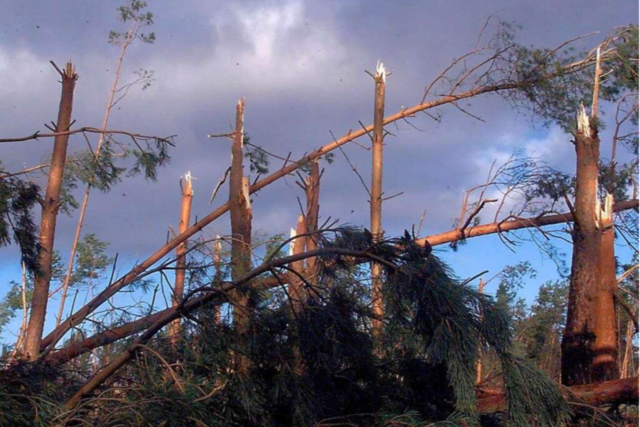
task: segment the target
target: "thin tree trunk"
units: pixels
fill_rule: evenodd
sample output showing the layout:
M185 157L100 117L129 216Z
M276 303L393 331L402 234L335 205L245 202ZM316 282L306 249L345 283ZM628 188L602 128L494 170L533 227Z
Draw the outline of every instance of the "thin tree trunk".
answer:
M313 250L317 249L319 236L313 233L318 231L320 180L321 175L320 173L318 161L316 160L311 163L311 171L304 184L306 200L306 212L305 216L306 222L306 231L311 234L305 239L307 251ZM310 258L306 260L307 264L306 274L308 279L311 284L317 284L317 279L318 271L316 258Z
M176 255L177 255L174 291L172 299L172 306L175 307L181 303L183 297L185 280L186 266L186 258L187 246L185 241L176 248ZM183 233L189 226L193 195L193 191L190 172L185 175L184 186L181 179L181 191L182 195L181 206L181 212L179 226L179 233ZM172 347L175 350L179 344L181 332L181 320L177 319L169 325L169 335Z
M478 347L478 358L476 366L476 380L475 382L476 386L481 385L483 378L483 363L482 359L483 353L481 344ZM478 291L481 295L484 289L485 283L484 279L480 279L478 286Z
M306 299L306 293L303 286L303 281L298 275L305 277L305 264L304 259L291 264L290 267L294 272L289 272L289 294L292 300L293 310L298 311L304 303ZM290 243L291 247L290 255L298 255L304 253L307 239L305 236L297 238ZM303 235L307 233L307 225L305 217L303 215L299 215L297 222L296 229L292 230L291 237Z
M383 239L382 218L382 184L383 162L384 120L385 91L386 87L386 72L383 64L379 63L374 77L375 85L374 118L372 145L372 175L370 201L371 232L375 243ZM383 286L382 269L379 264L371 263L371 281L372 287L371 294L373 313L372 329L374 338L380 337L382 332L382 319L384 315L383 296Z
M633 342L634 326L632 321L628 321L627 325L624 356L621 369L621 378L626 378L630 377L629 372L629 364L632 363L632 354Z
M31 304L31 310L25 343L25 355L30 360L36 360L39 355L47 308L51 275L51 268L57 217L60 204L60 195L66 159L69 135L57 135L55 139L45 197L42 203L42 214L40 232L39 270L34 276L34 289ZM73 97L77 75L72 64L68 63L65 70L61 72L62 91L56 130L62 132L67 131L70 127L73 103Z
M596 128L590 124L583 105L578 111L578 126L575 138L575 146L577 157L576 192L574 213L573 252L568 305L567 322L562 341L562 383L568 386L592 383L592 365L595 355L595 312L597 291L599 287L600 267L600 247L601 235L596 215L599 215L597 204L599 149L599 141Z
M221 253L222 249L221 240L219 235L217 235L214 245L213 252L213 262L215 271L214 275L217 286L219 283L222 279L222 262ZM214 321L217 325L221 323L221 309L219 305L218 305L213 308L214 312Z
M245 275L251 268L251 247L252 213L249 192L249 182L243 171L244 109L245 103L243 98L237 103L236 116L236 125L232 149L232 160L230 176L229 200L232 238L231 261L232 280L237 280ZM234 328L240 337L247 333L249 320L250 306L250 299L248 295L249 286L244 286L242 290L234 289L231 294L231 303L233 307L233 316ZM242 374L246 374L248 370L248 359L244 356L239 356L237 360L238 364L238 371ZM241 337L240 342L244 341Z
M18 336L15 347L11 353L11 357L14 358L18 355L22 353L22 348L24 344L25 335L26 335L28 316L28 311L26 293L26 287L27 273L25 264L23 261L22 266L21 287L22 309L22 319L20 328Z
M68 264L63 283L61 298L57 317L56 318L56 328L60 324L63 314L71 278L79 241L81 237L82 228L93 182L93 176L91 176L85 190L85 193L80 208L79 216L69 258ZM117 87L120 75L121 68L127 48L131 43L135 30L138 24L135 22L127 35L125 42L122 47L116 68L114 80L110 93L101 129L103 132L99 134L98 143L95 153L97 159L100 154L105 136L104 132L107 128L108 123L115 95L118 89Z

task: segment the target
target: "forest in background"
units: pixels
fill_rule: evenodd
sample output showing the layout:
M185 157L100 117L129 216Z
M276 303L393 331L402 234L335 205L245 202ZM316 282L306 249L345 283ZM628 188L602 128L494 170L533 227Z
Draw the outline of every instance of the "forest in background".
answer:
M482 424L536 425L637 423L638 383L638 195L638 26L619 27L586 52L572 48L581 36L553 48L526 47L516 42L517 26L489 18L474 50L453 61L425 87L421 102L389 115L385 112L386 84L392 77L380 62L370 74L374 109L370 126L358 121L351 131L296 159L278 152L277 145L257 146L245 130L245 99L237 101L233 130L207 136L229 142L232 160L209 198L219 206L200 219L190 214L196 183L188 172L181 180L181 212L162 247L121 276L116 275L118 259L108 255L108 243L82 231L89 200L140 174L153 182L181 143L176 135L148 135L109 127L111 112L133 90L151 86L154 72L140 69L132 82L121 82L121 68L132 43L154 44L153 17L144 2L133 0L117 10L124 32L110 31L109 40L120 52L101 126L76 125L72 115L79 70L51 62L62 86L57 122L45 123L46 130L15 137L0 135L0 144L53 144L48 162L21 170L5 164L0 171L0 242L20 247L22 274L0 303L0 328L22 317L16 342L3 347L0 389L0 425L271 425L278 426ZM519 152L502 164L493 163L485 181L463 193L460 214L452 230L421 237L421 224L396 237L384 233L384 201L396 196L383 193L384 138L392 138L394 122L408 123L420 113L441 121L440 108L448 105L473 118L477 117L467 99L493 95L545 122L559 124L567 133L566 143L575 145L576 176L567 175ZM572 261L566 278L544 284L529 307L517 293L536 273L528 262L514 264L491 276L458 277L432 250L441 244L462 252L467 239L494 234L494 243L518 250L519 239L534 240L545 255L561 263L556 241L572 243ZM369 198L370 222L362 227L345 226L320 209L322 177L335 156L344 156ZM289 236L260 236L252 229L254 193L287 176L299 186L298 223ZM70 255L57 253L53 243L59 214L77 215L77 226ZM208 239L199 232L228 212L232 234ZM342 146L353 143L371 152L371 166L353 165ZM612 153L600 153L600 129L613 129ZM229 199L221 204L217 198L220 187L229 187ZM498 285L495 298L482 292L488 284ZM67 151L72 140L87 149ZM479 215L494 205L489 222ZM47 318L56 320L49 330Z

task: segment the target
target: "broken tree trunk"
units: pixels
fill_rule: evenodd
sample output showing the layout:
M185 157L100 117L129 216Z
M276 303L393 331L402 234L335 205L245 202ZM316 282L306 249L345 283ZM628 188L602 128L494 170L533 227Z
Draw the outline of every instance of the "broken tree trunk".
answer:
M236 112L236 125L232 147L232 160L230 174L229 203L230 209L232 241L231 258L232 281L238 280L251 270L251 246L252 212L249 194L249 184L248 177L244 176L243 165L244 155L243 151L244 139L244 97L238 101ZM241 336L247 332L250 312L250 299L248 295L249 286L245 286L241 289L235 289L231 294L231 303L233 307L233 321L235 331ZM248 366L248 360L243 356L238 356L238 369L241 374L247 372Z
M374 117L372 144L372 170L370 204L371 231L375 243L383 239L382 218L382 184L383 162L384 120L384 112L386 81L386 73L383 63L378 63L374 78L375 84ZM383 324L382 319L384 314L383 299L383 286L382 269L379 264L371 263L371 296L373 312L372 329L374 339L381 336Z
M188 230L172 239L119 279L70 316L42 340L42 347L52 347L68 332L85 319L112 296L125 287L134 282L149 268L177 247L181 242L186 240L231 209L228 202L208 214L192 225ZM422 102L409 108L403 108L397 113L385 118L384 124L388 124L411 117L417 113L484 94L493 93L534 86L548 80L559 77L567 73L573 73L591 65L594 60L590 60L568 65L564 68L532 79L514 83L497 84L473 89L465 92L443 96L435 100ZM274 182L292 173L305 164L319 158L336 149L372 131L374 126L370 125L361 129L351 130L345 135L313 151L295 162L290 162L275 172L252 185L249 190L251 195ZM448 235L440 237L451 239L440 243L446 243L461 239L458 231L454 237ZM526 228L530 220L525 220L517 223L515 228ZM492 231L486 231L482 234L489 234L499 231L500 224L495 223ZM468 229L465 234L472 231ZM20 140L15 138L10 141Z
M31 313L27 329L24 349L26 357L30 360L36 360L40 353L40 347L46 314L51 276L51 268L57 217L60 204L60 196L66 159L69 135L63 134L55 137L50 169L46 190L45 198L42 203L42 213L40 231L39 271L34 278L34 289L31 304ZM77 75L72 64L68 63L64 71L60 71L62 86L62 91L56 128L56 132L64 132L69 130L72 115L73 97Z
M604 208L600 213L600 227L601 231L600 252L600 274L596 296L595 337L595 355L592 365L592 380L597 381L605 381L619 378L618 355L617 316L616 311L615 296L618 286L616 272L614 222L612 208L613 196L608 194L605 199Z
M311 164L311 170L309 176L304 180L304 185L306 200L306 212L305 216L306 222L306 230L309 235L306 239L306 247L308 251L317 249L319 236L315 234L318 230L319 207L320 181L321 173L320 173L318 161L314 160ZM311 284L317 284L317 279L318 271L316 258L310 258L306 260L307 264L307 278Z
M290 264L291 271L288 273L289 279L289 294L292 301L293 310L297 311L303 305L306 299L306 292L303 285L303 280L300 276L304 277L305 273L305 260L300 260ZM307 239L304 235L307 233L305 216L299 214L297 222L296 229L291 229L291 236L296 238L290 242L290 255L298 255L304 253Z
M590 122L583 105L578 112L578 124L574 142L577 158L575 205L574 210L573 251L568 305L567 320L562 342L562 383L569 386L592 383L592 363L595 356L595 343L596 339L595 320L596 296L599 285L600 271L600 241L601 235L597 218L599 209L597 202L599 151L599 140L595 126Z
M174 288L172 299L172 306L177 307L183 300L186 268L186 262L187 242L185 241L176 248L176 256L177 254ZM185 173L184 186L180 179L182 199L181 200L181 212L179 226L179 233L183 233L189 226L193 195L192 180L190 172ZM180 340L181 330L181 319L177 319L169 325L169 336L172 348L176 349Z

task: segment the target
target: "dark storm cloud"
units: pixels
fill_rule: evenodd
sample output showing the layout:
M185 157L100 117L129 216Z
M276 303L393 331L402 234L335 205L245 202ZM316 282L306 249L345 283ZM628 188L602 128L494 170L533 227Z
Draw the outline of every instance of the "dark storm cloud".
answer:
M165 241L168 225L177 223L179 208L178 178L189 169L196 178L194 214L202 217L210 211L209 194L229 163L229 142L207 139L205 134L227 132L233 119L234 104L241 95L247 98L246 126L253 142L282 155L292 152L292 159L331 141L330 131L339 136L371 120L373 83L363 70L372 70L380 58L394 74L388 80L387 113L419 102L424 86L455 58L473 49L478 32L490 14L497 13L500 18L522 24L521 43L551 46L578 35L600 30L603 36L615 26L637 21L636 1L605 2L565 1L353 1L291 2L202 2L149 1L149 9L155 13L157 41L153 46L135 45L127 55L123 77L126 82L138 68L154 69L157 81L146 91L134 91L113 114L109 127L160 135L179 134L171 165L162 171L157 184L136 178L125 181L108 194L93 193L85 229L112 243L112 250L135 260L144 258ZM458 211L462 192L483 180L493 159L527 147L543 154L557 166L571 168L570 143L557 131L534 132L527 117L517 116L504 101L496 96L473 100L473 111L487 120L484 124L448 108L442 125L420 117L413 122L423 133L403 123L393 128L385 150L385 194L406 193L384 204L385 227L392 235L418 222L423 210L427 210L426 230L431 233L448 229ZM5 2L0 20L0 97L0 129L3 136L29 134L56 116L59 89L49 59L62 63L72 57L80 73L74 115L80 125L100 126L118 50L105 42L109 29L122 29L115 19L116 2L51 1L47 2ZM327 165L322 185L321 213L355 225L367 224L368 209L366 193L340 153L336 152L334 165ZM290 176L254 195L254 227L270 233L285 232L295 223L300 193ZM48 152L50 140L1 146L3 164L9 171L36 164ZM66 255L76 219L62 216L56 245ZM352 144L344 149L366 179L370 153ZM208 235L228 232L226 216L205 230ZM80 136L71 141L76 150L85 146ZM213 205L221 204L227 196L222 190ZM273 170L281 164L274 159Z

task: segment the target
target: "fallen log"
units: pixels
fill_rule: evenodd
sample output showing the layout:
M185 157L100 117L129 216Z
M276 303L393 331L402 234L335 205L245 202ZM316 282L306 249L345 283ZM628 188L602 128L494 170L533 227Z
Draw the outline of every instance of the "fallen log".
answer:
M567 387L563 387L561 391L569 403L570 402L585 404L591 406L597 406L605 404L633 404L637 405L639 397L638 377L607 381L577 386ZM501 412L505 412L506 408L506 401L504 393L500 393L479 399L477 403L477 409L480 414L489 414ZM494 394L492 389L490 394Z
M52 363L65 363L80 355L99 347L143 331L168 311L163 310L145 318L142 318L124 325L106 330L82 341L72 343L59 350L53 352L45 358ZM511 220L500 223L485 224L467 228L464 232L466 238L474 237L532 227L540 227L573 221L572 213L563 213L535 218ZM458 229L415 240L417 244L424 245L428 242L432 246L436 246L462 239ZM288 279L286 275L281 275L279 280L273 277L266 278L258 282L258 286L268 289L285 284ZM618 212L638 208L638 199L617 202L614 206L614 212ZM225 301L221 297L220 302Z

